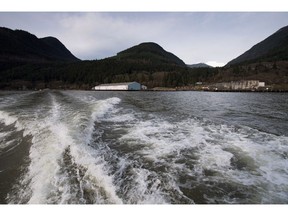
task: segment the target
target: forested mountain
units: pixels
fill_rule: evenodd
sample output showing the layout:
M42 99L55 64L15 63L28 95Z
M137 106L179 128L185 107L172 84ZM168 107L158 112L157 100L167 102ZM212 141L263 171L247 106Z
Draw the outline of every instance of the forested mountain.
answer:
M283 89L288 90L288 26L285 26L264 40L260 42L255 45L250 49L238 57L229 62L217 75L211 77L206 81L213 82L221 82L243 80L258 80L266 83L266 85L276 85L280 86L279 89Z
M212 71L206 68L189 69L183 61L173 54L164 50L160 45L152 42L138 44L137 45L120 52L115 56L101 60L87 61L76 61L72 62L64 61L40 61L39 55L31 51L31 47L24 49L22 44L13 45L18 52L26 59L39 60L23 64L18 64L14 57L12 68L6 68L0 67L0 88L5 89L23 89L24 87L30 89L52 88L75 89L90 89L97 84L106 83L123 82L136 81L148 86L150 88L158 86L171 87L189 85L198 81L207 78L210 74L215 73L216 69ZM40 40L28 33L24 32L25 37L42 44L45 43L46 49L51 51L51 47L60 48L59 44L55 38L48 37ZM63 49L54 49L59 55L63 54ZM39 45L33 50L38 50Z
M57 39L53 37L38 38L34 35L28 32L21 30L12 30L4 27L0 27L0 62L36 62L59 61L78 61L78 59Z
M181 66L185 66L185 64L183 61L173 54L164 50L161 46L153 42L145 42L120 52L117 54L117 58L120 59L140 61L145 61L149 63L160 64L162 63L167 64L175 64Z
M238 57L229 62L227 65L244 64L259 62L265 62L288 60L288 26L285 26L264 40L257 44L247 51Z
M0 28L0 89L38 89L47 88L70 89L91 89L93 86L104 83L126 82L135 81L142 83L150 88L157 87L180 87L183 89L192 89L196 82L200 83L210 84L222 82L252 79L263 81L269 85L276 84L282 88L288 89L288 57L287 49L288 27L284 27L263 41L256 45L238 58L230 62L225 67L221 68L206 67L206 65L186 65L183 61L173 54L164 50L160 45L152 42L148 42L137 45L120 52L115 56L105 59L90 61L81 61L74 57L68 49L56 38L50 37L39 39L36 36L21 30L12 30L4 28Z

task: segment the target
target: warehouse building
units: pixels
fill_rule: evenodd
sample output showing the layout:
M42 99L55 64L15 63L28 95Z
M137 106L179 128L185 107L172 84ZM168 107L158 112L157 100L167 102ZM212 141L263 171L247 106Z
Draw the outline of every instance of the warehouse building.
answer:
M136 82L127 82L125 83L119 83L103 84L96 86L91 89L96 90L102 90L106 91L115 90L122 91L120 90L127 91L137 91L142 89L142 87L140 83Z
M261 82L258 80L243 80L239 81L235 81L219 83L215 84L215 87L219 90L256 90L260 88L265 87L265 82Z

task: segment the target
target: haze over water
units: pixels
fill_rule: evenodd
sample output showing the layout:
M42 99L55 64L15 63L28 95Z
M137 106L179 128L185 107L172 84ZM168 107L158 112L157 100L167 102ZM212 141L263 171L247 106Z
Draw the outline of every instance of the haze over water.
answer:
M277 93L225 93L203 92L105 92L61 91L46 90L35 92L0 92L0 203L88 203L107 204L112 203L135 204L189 203L288 203L288 113L288 95Z

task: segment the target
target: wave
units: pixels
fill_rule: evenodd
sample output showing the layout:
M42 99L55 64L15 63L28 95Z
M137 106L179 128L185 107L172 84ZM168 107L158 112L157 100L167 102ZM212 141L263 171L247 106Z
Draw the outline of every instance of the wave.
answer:
M170 122L157 116L147 120L143 119L139 120L136 113L125 113L120 116L118 112L104 120L103 124L110 128L109 122L113 122L113 128L111 132L103 127L108 149L114 150L114 161L119 161L115 168L115 183L118 187L119 193L124 194L123 199L128 203L176 203L180 201L186 203L202 202L219 203L284 203L288 201L286 180L288 176L288 167L286 161L288 149L288 138L284 136L279 136L263 132L247 127L229 126L195 118ZM199 197L199 192L205 186L207 193L203 193ZM117 140L115 145L108 136L113 136L113 141ZM118 137L116 131L121 131Z
M162 109L158 112L151 112L144 107L129 104L119 93L119 97L102 98L102 94L70 92L47 91L33 94L24 100L31 101L26 104L22 100L15 109L5 106L0 112L0 124L4 125L5 130L0 131L0 137L7 138L11 136L12 126L18 131L23 131L23 136L32 136L29 154L30 161L29 165L7 198L10 203L96 203L100 204L115 203L140 204L145 203L258 203L288 203L287 190L288 167L286 162L288 155L288 137L261 131L245 126L229 125L225 122L194 117L189 115L171 113L169 109ZM11 137L11 142L3 142L3 147L12 146L19 142Z
M3 111L0 110L0 122L4 123L6 126L9 125L10 125L16 122L17 120L17 118L10 115L7 112Z
M15 187L13 193L9 193L8 200L12 203L83 203L87 202L108 203L121 203L121 201L114 192L111 177L106 174L105 165L104 161L99 157L91 152L90 147L86 145L89 141L94 126L94 122L98 116L102 116L111 109L113 109L113 105L119 103L119 100L114 98L96 102L92 110L88 110L90 115L84 116L83 112L75 115L64 107L66 106L57 101L61 99L53 94L49 94L50 100L49 111L46 117L42 119L23 120L24 130L33 136L29 155L31 162L29 166L28 171ZM75 189L75 185L71 180L71 172L79 173L77 179L82 185L76 189L78 196L75 200L75 194L71 193ZM99 192L96 200L91 200L91 197L95 197L95 194L89 196L89 191L95 193ZM73 123L64 120L72 116L74 116ZM11 123L16 118L11 118L7 123ZM79 130L78 125L82 125L83 130ZM19 192L15 194L18 189Z

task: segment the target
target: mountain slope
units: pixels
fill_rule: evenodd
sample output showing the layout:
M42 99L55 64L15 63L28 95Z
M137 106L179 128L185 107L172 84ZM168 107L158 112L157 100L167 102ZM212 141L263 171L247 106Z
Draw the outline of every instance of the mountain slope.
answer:
M41 38L40 40L42 41L50 47L51 49L50 53L54 56L56 57L56 55L59 59L68 60L73 60L71 61L79 60L56 38L50 36L50 37Z
M195 64L187 65L187 67L192 68L213 68L213 67L204 63L199 63Z
M140 61L146 61L152 63L160 63L173 64L181 66L186 66L184 62L179 58L173 54L163 49L162 47L155 43L151 42L145 42L127 49L118 53L117 56L118 59L123 60L121 59Z
M79 61L58 39L52 37L48 37L40 39L34 35L22 30L12 30L4 27L0 27L0 61L5 62L28 62L51 61Z
M288 26L285 26L264 40L257 44L247 51L238 57L229 62L227 65L230 65L244 63L251 63L259 61L273 61L288 60Z

